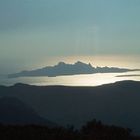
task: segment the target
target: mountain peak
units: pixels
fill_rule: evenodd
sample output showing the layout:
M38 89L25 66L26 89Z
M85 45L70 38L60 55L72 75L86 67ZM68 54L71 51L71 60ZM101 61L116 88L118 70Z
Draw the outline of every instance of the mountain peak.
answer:
M85 63L80 61L75 62L74 64L70 64L72 65L92 65L90 63L88 64ZM57 65L61 66L65 65L69 65L69 64L68 64L64 62L59 62Z
M80 61L78 61L74 64L77 65L87 65L87 64Z
M66 63L64 62L60 62L57 64L61 66L62 65L66 65Z

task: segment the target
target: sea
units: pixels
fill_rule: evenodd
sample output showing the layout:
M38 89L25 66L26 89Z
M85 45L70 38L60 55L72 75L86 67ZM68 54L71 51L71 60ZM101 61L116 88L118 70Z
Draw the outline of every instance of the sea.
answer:
M89 74L85 74L69 76L65 76L49 77L29 77L11 78L7 78L7 76L0 76L0 85L4 85L9 86L13 85L17 83L23 83L33 85L46 86L51 85L55 85L72 86L97 86L105 84L114 83L118 81L130 80L139 81L140 81L140 71L132 71L134 72L116 73L105 73Z
M33 85L46 86L53 85L72 86L98 86L106 84L114 83L118 81L130 80L139 81L140 81L140 71L130 71L132 72L118 73L102 73L90 74L86 74L67 76L47 77L48 76L38 77L29 77L11 78L7 78L7 75L0 75L0 85L4 85L9 86L13 85L17 83L23 83ZM74 63L78 60L79 60L88 64L89 63L91 63L92 66L97 66L101 67L103 66L124 68L135 69L140 69L140 56L134 56L136 57L130 56L116 56L118 57L111 56L107 56L87 57L83 56L85 57L75 57L57 58L49 60L50 64L42 61L42 63L39 63L38 67L35 67L32 69L41 68L44 66L53 64L52 65L52 66L63 60L66 63Z

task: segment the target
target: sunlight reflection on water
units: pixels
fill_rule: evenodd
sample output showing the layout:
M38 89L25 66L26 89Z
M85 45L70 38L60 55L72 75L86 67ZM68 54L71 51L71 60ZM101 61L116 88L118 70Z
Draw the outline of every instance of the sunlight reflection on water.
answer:
M107 73L89 74L79 75L67 76L49 77L28 77L16 78L10 79L4 78L0 79L0 84L3 85L12 85L16 83L24 83L34 85L57 85L74 86L96 86L111 83L113 83L117 81L127 80L131 80L140 81L140 76L131 76L121 77L117 77L115 76L122 75L140 75L140 71L138 71L136 72L117 73Z
M76 86L96 86L104 84L113 83L117 81L128 80L133 80L140 81L140 71L138 71L136 72L116 73L106 73L90 74L78 75L68 76L48 77L25 77L9 79L0 75L0 85L12 85L16 83L25 83L35 85L57 85ZM58 62L62 61L66 63L72 64L78 61L79 59L81 62L88 63L86 64L91 63L93 67L99 66L100 67L108 66L109 67L116 67L132 69L140 69L140 56L138 55L134 56L126 55L125 56L121 55L103 55L99 56L79 56L59 57L51 57L50 59L46 58L45 61L39 62L39 65L33 66L31 66L31 68L24 69L29 70L30 70L38 68L42 68L48 66L53 66L57 64ZM132 76L115 77L119 75L130 75ZM23 66L23 69L15 71L17 72L21 71L25 68ZM10 70L9 73L12 73Z

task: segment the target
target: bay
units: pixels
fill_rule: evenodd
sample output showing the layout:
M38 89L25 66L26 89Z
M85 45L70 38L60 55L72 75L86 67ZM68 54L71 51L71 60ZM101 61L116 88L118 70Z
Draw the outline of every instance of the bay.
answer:
M13 85L17 83L23 83L33 85L40 85L44 86L51 85L55 85L72 86L97 86L105 84L113 83L118 81L129 80L140 81L140 71L135 71L135 72L117 73L106 73L90 74L74 75L70 76L66 76L48 77L29 77L11 78L7 78L6 76L2 75L0 77L0 85L6 85L8 86Z

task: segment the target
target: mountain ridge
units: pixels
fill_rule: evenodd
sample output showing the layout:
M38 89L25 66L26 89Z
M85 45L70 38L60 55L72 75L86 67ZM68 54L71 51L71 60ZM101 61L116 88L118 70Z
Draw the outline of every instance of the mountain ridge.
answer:
M58 64L53 66L49 66L41 68L28 71L26 70L16 73L10 74L8 74L8 78L26 77L45 76L52 77L68 75L72 75L85 74L104 73L120 73L132 71L136 71L140 69L130 69L124 68L110 67L104 66L106 67L93 67L90 63L88 64L84 63L80 61L75 62L77 63L71 64L67 64L63 62L59 62Z

